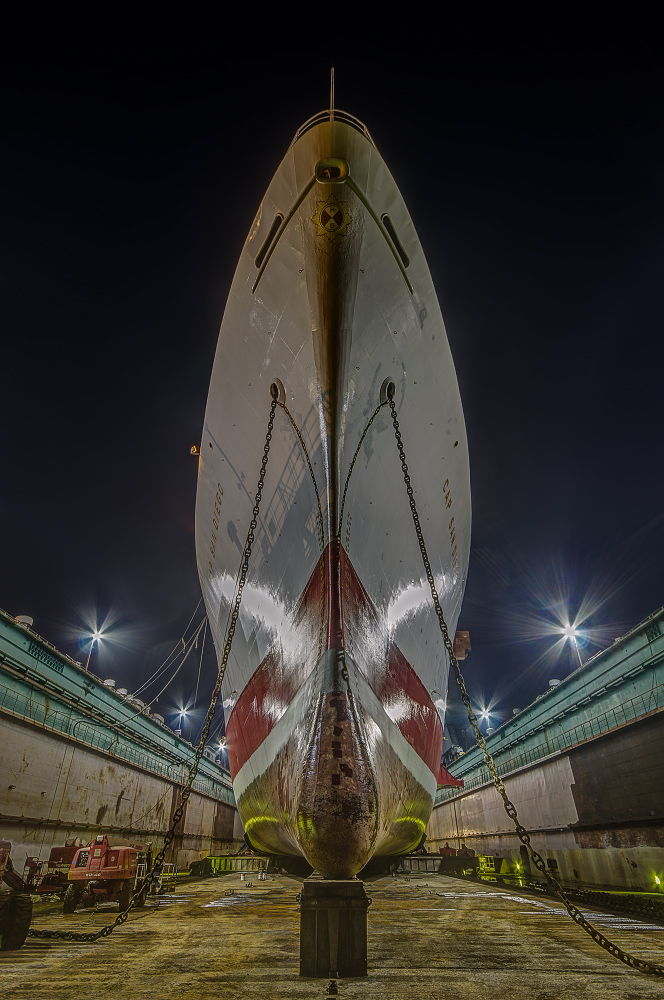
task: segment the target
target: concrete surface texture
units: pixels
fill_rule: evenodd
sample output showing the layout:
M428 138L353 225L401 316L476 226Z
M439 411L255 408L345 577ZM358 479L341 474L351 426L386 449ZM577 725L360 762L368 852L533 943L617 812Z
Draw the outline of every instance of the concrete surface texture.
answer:
M0 808L2 838L12 842L12 861L21 873L27 855L47 859L51 846L62 846L78 837L86 843L99 833L145 843L152 841L157 850L163 844L163 831L169 826L179 799L179 783L182 779L183 765L177 764L169 779L113 759L100 751L85 747L23 721L2 717L0 756ZM214 797L194 790L187 804L185 815L168 858L183 868L212 851L219 853L238 848L243 842L243 833L235 807Z
M476 884L438 875L415 878L383 877L366 884L373 903L369 910L369 976L338 981L338 996L368 1000L405 997L409 1000L460 1000L508 997L512 998L614 1000L664 997L664 981L632 971L599 948L555 902L496 884ZM77 1000L81 997L120 1000L153 996L163 1000L197 998L322 998L328 995L328 981L299 978L299 916L296 898L302 882L283 876L241 881L239 874L181 885L174 894L157 899L99 944L77 944L29 939L21 952L0 954L0 996L31 1000ZM654 924L606 913L595 913L596 922L619 946L663 964L664 960L664 929ZM35 906L34 927L83 931L97 929L114 918L118 905L62 916L58 905L41 902Z

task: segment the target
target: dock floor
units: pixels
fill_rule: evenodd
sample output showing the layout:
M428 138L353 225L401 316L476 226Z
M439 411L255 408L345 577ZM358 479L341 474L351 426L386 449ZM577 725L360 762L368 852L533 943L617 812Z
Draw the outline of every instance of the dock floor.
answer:
M367 978L339 980L338 997L377 1000L481 1000L485 998L603 1000L664 998L664 981L629 969L597 946L555 902L493 884L476 884L438 875L416 877L389 876L366 882L367 894L374 900L369 910L369 974ZM174 893L147 904L109 937L91 945L29 939L20 951L0 954L0 995L26 1000L78 1000L82 997L106 1000L180 1000L218 998L324 998L329 981L299 978L299 915L296 899L302 881L282 875L248 885L236 874L182 885ZM592 911L598 927L624 949L664 965L664 927L624 916ZM63 917L57 904L40 903L35 906L34 928L92 931L111 921L117 913L117 903Z

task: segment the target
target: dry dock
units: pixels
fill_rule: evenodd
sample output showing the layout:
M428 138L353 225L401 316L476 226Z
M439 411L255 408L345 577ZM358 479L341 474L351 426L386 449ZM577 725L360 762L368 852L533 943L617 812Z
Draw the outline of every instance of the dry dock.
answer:
M496 885L470 883L436 874L419 878L383 877L366 884L373 903L369 911L369 977L339 981L338 995L344 998L454 1000L494 998L602 998L664 998L664 981L632 971L605 953L552 901ZM240 997L327 997L328 981L299 978L298 912L296 898L302 882L282 875L248 885L237 874L183 885L173 894L148 905L105 941L87 945L29 939L22 951L0 954L0 995L33 1000L78 1000L81 996L113 1000ZM602 912L593 916L599 926L623 948L661 963L664 957L664 927ZM83 931L98 929L116 914L116 904L63 917L57 905L42 902L35 906L34 927Z

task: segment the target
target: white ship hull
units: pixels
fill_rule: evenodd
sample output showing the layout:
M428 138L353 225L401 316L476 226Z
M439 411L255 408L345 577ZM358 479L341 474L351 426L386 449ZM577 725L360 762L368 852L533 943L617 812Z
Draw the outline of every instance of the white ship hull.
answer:
M301 443L282 405L277 407L257 531L235 637L223 687L230 764L238 807L249 839L257 848L278 854L302 854L326 877L351 877L375 854L398 854L413 849L421 839L432 808L440 759L448 666L412 523L389 407L383 405L365 436L342 502L350 464L384 386L391 381L418 510L448 628L453 636L464 590L470 535L470 494L467 443L456 377L438 303L423 253L400 193L372 141L347 119L319 121L297 138L282 162L262 202L241 255L221 327L202 437L196 519L197 566L218 652L223 645L263 454L273 384L300 432Z

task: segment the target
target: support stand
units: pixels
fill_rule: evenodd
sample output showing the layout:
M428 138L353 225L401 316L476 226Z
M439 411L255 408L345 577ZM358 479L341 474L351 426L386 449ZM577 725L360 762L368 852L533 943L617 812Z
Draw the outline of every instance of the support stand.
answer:
M304 881L300 903L300 976L330 979L367 976L367 910L372 901L366 895L363 883L357 879L338 881L329 881L315 875Z

